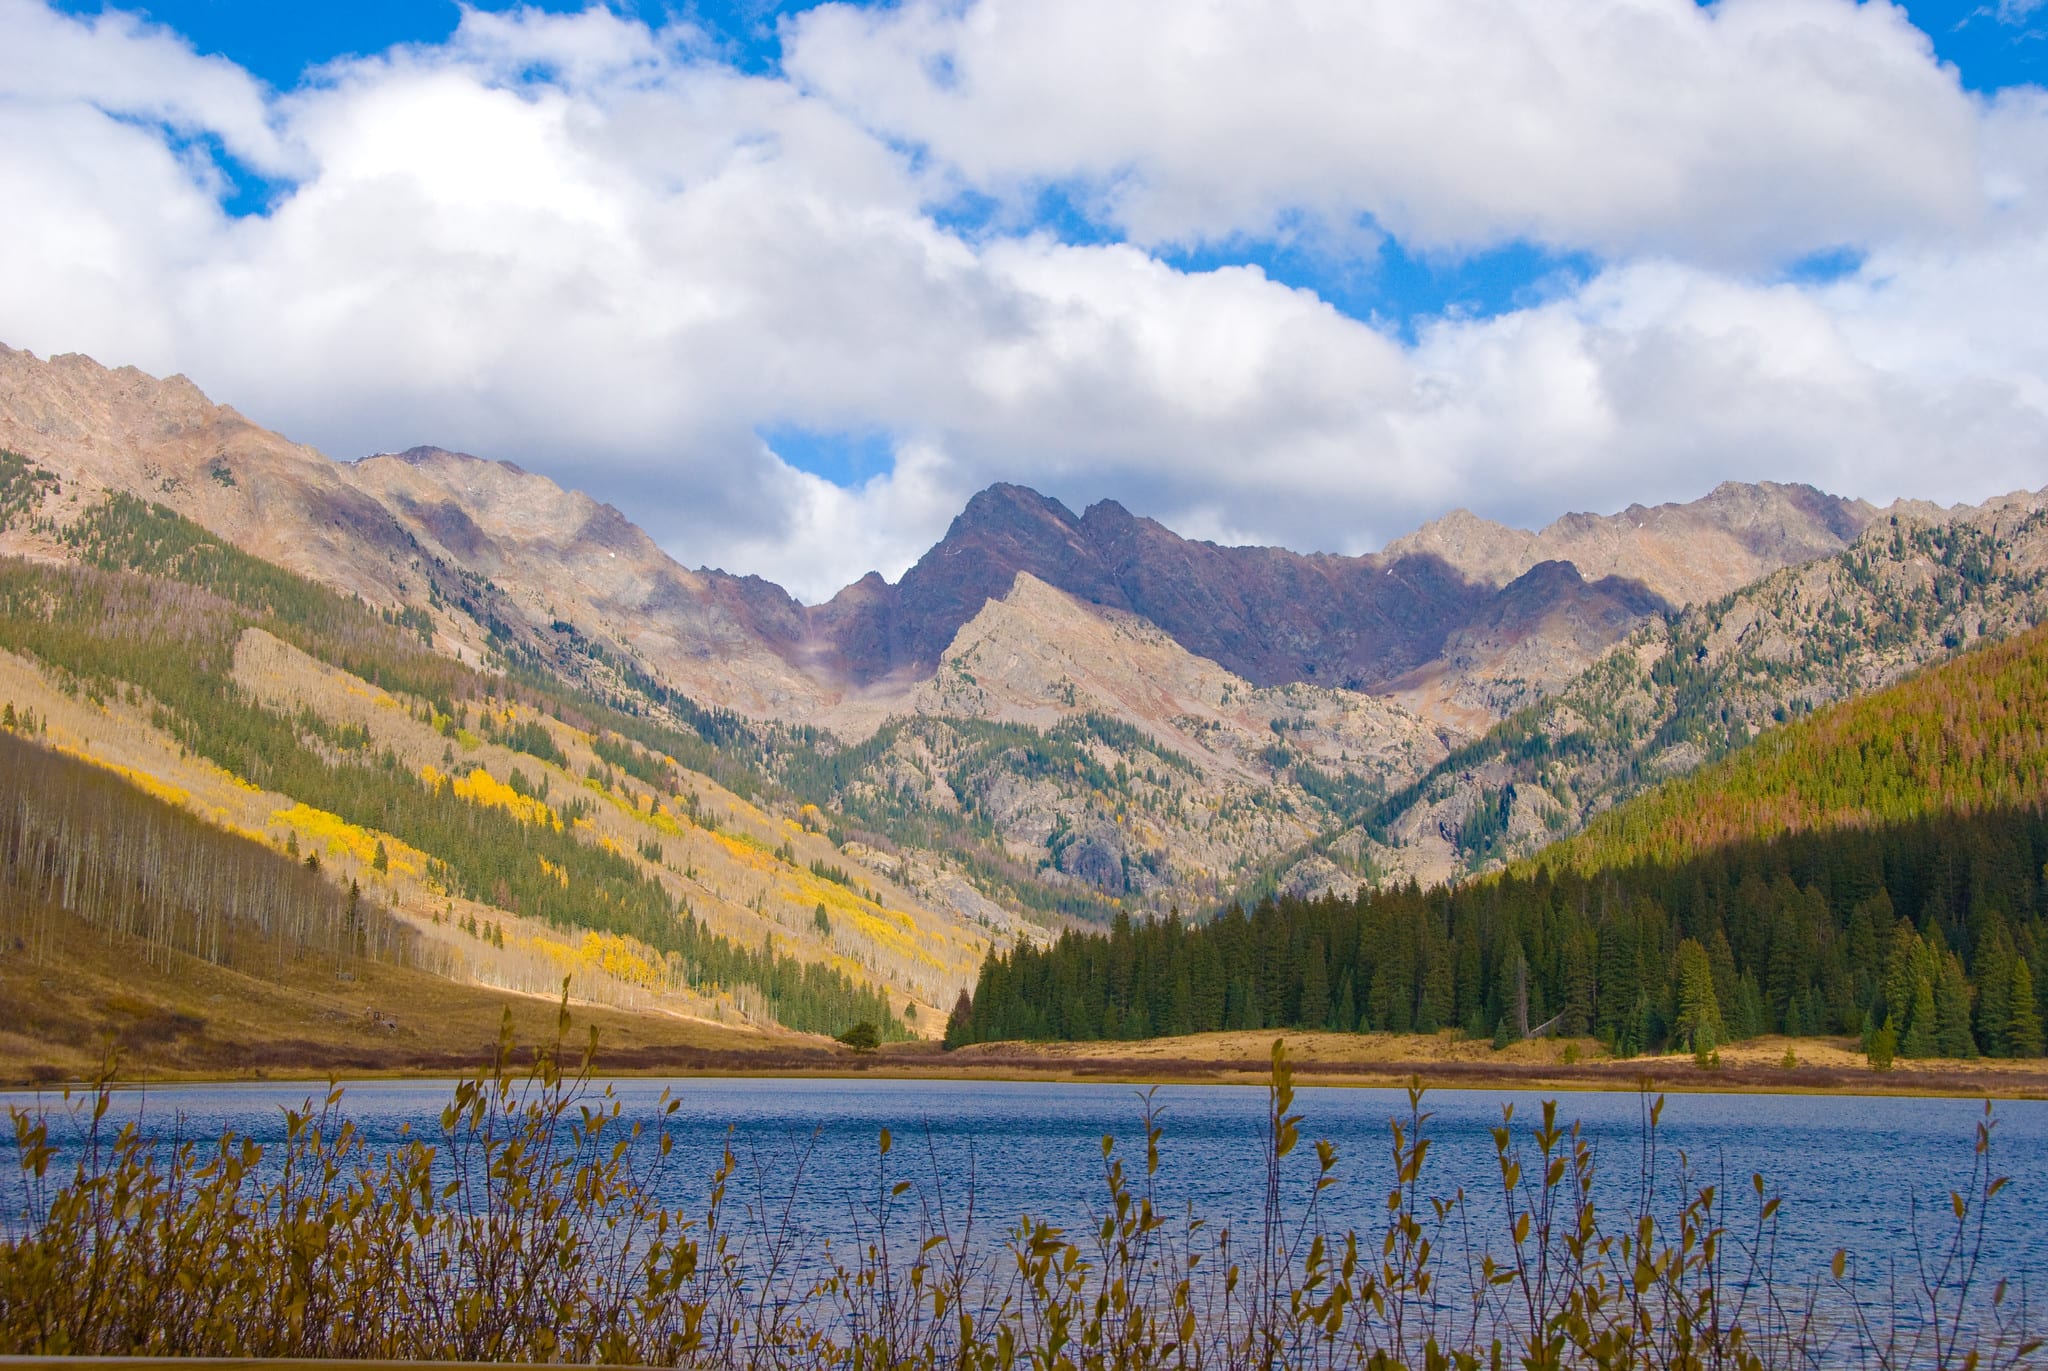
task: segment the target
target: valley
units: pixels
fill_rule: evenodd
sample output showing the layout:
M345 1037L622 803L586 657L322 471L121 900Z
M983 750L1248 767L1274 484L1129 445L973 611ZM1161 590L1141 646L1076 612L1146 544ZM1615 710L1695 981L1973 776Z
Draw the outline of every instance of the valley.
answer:
M577 1004L767 1037L800 1057L865 1017L889 1037L934 1039L989 957L1127 919L1202 919L1236 901L1354 896L1508 869L1645 792L1825 707L2030 628L2048 614L2048 491L1973 507L1873 506L1796 486L1724 485L1694 503L1570 517L1531 533L1455 512L1365 557L1195 543L1107 501L1079 514L1017 485L984 490L898 583L870 577L808 607L761 579L681 566L619 512L516 467L428 447L341 464L261 428L182 381L7 349L0 362L0 554L6 554L0 696L49 745L274 851L311 855L415 936L433 975L474 990L552 997L566 977Z

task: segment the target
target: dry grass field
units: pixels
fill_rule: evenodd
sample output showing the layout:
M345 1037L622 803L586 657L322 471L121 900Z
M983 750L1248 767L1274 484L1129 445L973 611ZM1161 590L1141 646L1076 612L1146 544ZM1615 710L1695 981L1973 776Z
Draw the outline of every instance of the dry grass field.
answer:
M882 1066L991 1077L1257 1083L1266 1079L1274 1037L1284 1037L1297 1076L1304 1084L1395 1085L1416 1074L1435 1087L1517 1089L1638 1089L1646 1079L1660 1090L1941 1094L2001 1098L2048 1098L2048 1061L1899 1061L1889 1073L1872 1072L1854 1039L1765 1037L1719 1049L1719 1066L1704 1070L1689 1054L1614 1058L1594 1039L1534 1040L1495 1050L1489 1043L1452 1033L1417 1035L1239 1031L1116 1043L996 1043L973 1046L941 1056L913 1043L885 1050Z
M465 985L415 970L359 960L343 976L332 962L298 962L259 976L174 953L167 966L153 967L136 948L58 915L50 952L35 962L20 948L0 949L0 1086L89 1079L114 1048L121 1080L446 1074L489 1062L507 1009L512 1013L516 1041L523 1046L552 1040L559 1004L546 998ZM608 1070L759 1072L827 1068L853 1054L821 1037L716 1024L680 1015L572 1003L570 1041L580 1046L598 1029L601 1065Z

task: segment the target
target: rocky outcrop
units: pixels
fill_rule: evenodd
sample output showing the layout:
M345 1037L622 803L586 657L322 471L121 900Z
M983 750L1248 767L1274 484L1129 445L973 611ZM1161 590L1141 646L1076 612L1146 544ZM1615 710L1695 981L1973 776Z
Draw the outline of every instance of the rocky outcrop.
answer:
M1618 578L1635 581L1675 607L1715 599L1776 570L1840 552L1881 512L1867 502L1828 495L1807 485L1726 482L1698 501L1649 507L1634 504L1614 516L1570 513L1538 532L1513 529L1458 509L1387 546L1386 556L1435 555L1471 579L1502 587L1546 560L1572 563L1586 579Z
M839 657L859 678L930 675L955 632L1024 572L1089 604L1141 615L1184 646L1258 686L1304 681L1372 693L1436 658L1453 632L1502 612L1498 588L1468 577L1435 553L1358 557L1306 555L1271 547L1228 547L1187 539L1108 500L1077 516L1058 502L1016 485L996 485L974 497L940 542L893 587L867 580L814 613L815 631L835 643Z

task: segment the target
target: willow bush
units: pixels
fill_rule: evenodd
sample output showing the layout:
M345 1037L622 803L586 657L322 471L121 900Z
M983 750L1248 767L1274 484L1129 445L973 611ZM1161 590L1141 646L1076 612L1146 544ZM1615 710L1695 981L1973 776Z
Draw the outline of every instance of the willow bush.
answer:
M1395 1177L1377 1230L1331 1232L1319 1199L1336 1181L1337 1152L1325 1141L1303 1152L1287 1058L1276 1042L1263 1143L1263 1212L1240 1233L1167 1208L1158 1192L1163 1128L1148 1098L1141 1155L1105 1140L1093 1222L1072 1231L1027 1215L984 1239L970 1177L947 1186L898 1178L885 1130L847 1241L815 1245L789 1216L808 1182L801 1165L748 1189L729 1141L699 1213L663 1207L677 1127L672 1097L654 1120L632 1120L583 1063L568 1070L561 1042L515 1073L509 1022L493 1066L459 1082L434 1127L375 1148L347 1117L339 1087L290 1114L277 1153L243 1137L155 1145L132 1123L113 1125L105 1081L76 1101L80 1155L62 1166L47 1113L13 1111L21 1173L0 1250L0 1353L584 1362L763 1368L1569 1367L2020 1366L2036 1356L2022 1297L1977 1270L2000 1179L1992 1173L1993 1119L1979 1125L1971 1174L1922 1248L1915 1278L1872 1287L1846 1252L1824 1273L1789 1281L1772 1268L1781 1205L1759 1176L1736 1197L1682 1176L1678 1200L1660 1209L1654 1177L1658 1100L1645 1099L1644 1149L1634 1203L1612 1217L1595 1207L1593 1147L1548 1104L1532 1129L1504 1111L1488 1207L1431 1193L1429 1118L1419 1081L1389 1135Z

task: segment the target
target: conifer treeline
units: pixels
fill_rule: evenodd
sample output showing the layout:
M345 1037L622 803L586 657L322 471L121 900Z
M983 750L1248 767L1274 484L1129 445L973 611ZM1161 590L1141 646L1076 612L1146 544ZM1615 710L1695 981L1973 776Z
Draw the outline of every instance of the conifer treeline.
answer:
M1221 1029L1315 1028L1428 1032L1453 1027L1502 1042L1551 1023L1556 1035L1594 1034L1623 1054L1670 1046L1702 1048L1763 1033L1853 1033L1904 1056L2040 1055L2048 974L2048 819L2036 809L2008 809L1737 844L1688 860L1593 873L1536 871L1427 893L1411 886L1342 899L1265 901L1248 914L1235 907L1205 925L1120 918L1108 933L1069 933L1047 949L1021 946L987 960L967 1013L957 1014L948 1040L1123 1039Z
M417 938L352 885L345 889L263 844L218 828L175 805L145 794L122 777L0 730L0 924L11 946L32 956L40 954L50 909L66 911L109 933L134 937L153 964L165 965L173 952L260 973L312 955L344 965L362 957L410 965Z

